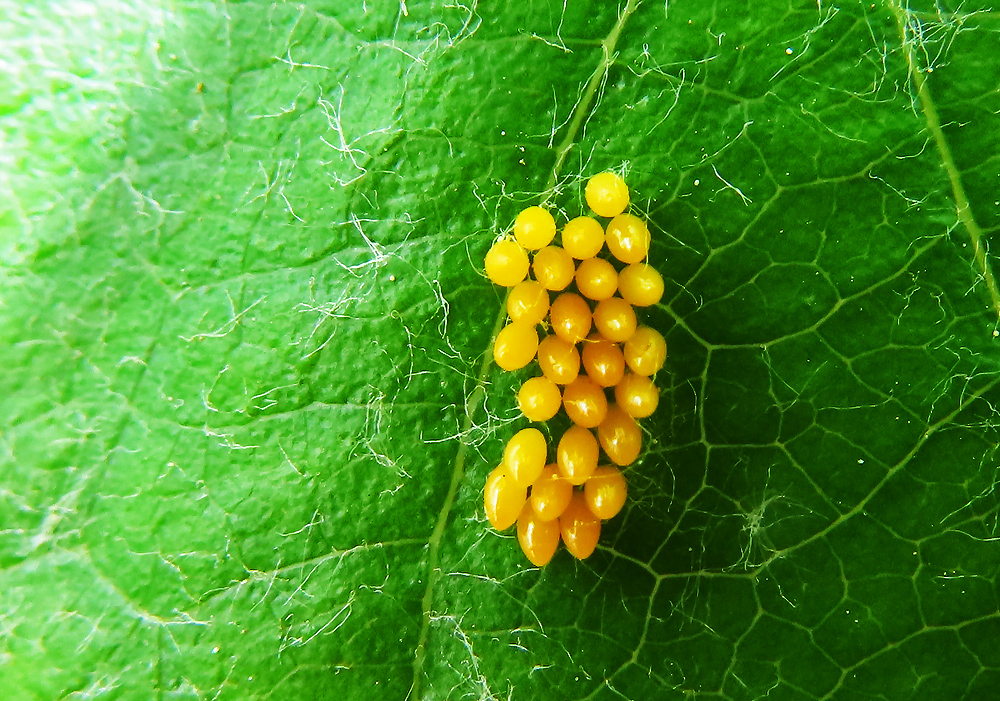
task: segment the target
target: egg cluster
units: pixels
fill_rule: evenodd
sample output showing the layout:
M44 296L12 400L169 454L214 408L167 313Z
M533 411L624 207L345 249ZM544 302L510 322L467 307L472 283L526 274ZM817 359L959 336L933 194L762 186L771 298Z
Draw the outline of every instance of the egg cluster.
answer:
M519 542L527 558L538 567L550 562L561 539L576 558L585 559L595 550L602 522L618 514L626 500L627 484L621 469L635 461L641 452L642 432L635 419L647 417L658 407L659 390L650 378L664 365L667 350L664 338L654 329L639 325L634 308L657 304L665 290L662 276L646 261L650 243L649 229L643 219L625 212L630 200L627 186L618 175L608 172L591 177L584 192L588 205L597 216L611 220L606 226L592 216L580 216L563 225L559 246L552 245L557 233L554 217L542 207L528 207L516 217L512 236L496 242L485 257L486 275L496 284L509 288L506 304L509 322L499 333L492 348L496 364L508 372L521 369L536 359L542 375L525 380L516 397L522 414L532 422L547 422L562 409L572 423L555 446L555 463L549 463L550 448L542 431L531 426L516 433L505 447L503 461L489 476L483 492L487 517L496 530L505 530L516 523ZM606 247L611 257L599 257ZM539 325L547 332L540 340Z

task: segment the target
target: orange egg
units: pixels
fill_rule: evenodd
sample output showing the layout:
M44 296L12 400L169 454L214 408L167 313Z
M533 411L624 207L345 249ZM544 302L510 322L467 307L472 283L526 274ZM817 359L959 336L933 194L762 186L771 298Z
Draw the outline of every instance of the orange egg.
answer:
M581 362L579 353L575 345L555 335L549 335L540 342L537 352L539 365L545 377L549 379L556 384L563 385L573 381L578 375Z
M563 512L569 503L573 493L573 486L560 475L556 464L552 464L545 467L541 475L531 487L530 502L538 518L543 521L548 521L558 518Z
M618 405L634 418L644 418L650 416L658 406L659 398L659 388L646 376L629 373L615 386L615 398Z
M578 559L585 559L591 555L595 549L599 539L601 527L601 521L590 510L585 500L583 493L575 492L568 506L559 519L559 526L562 538L568 550Z
M517 398L519 409L530 421L543 422L548 420L555 416L561 406L562 398L558 386L548 378L544 376L530 378L525 381L518 392Z
M588 428L596 428L606 416L608 404L603 388L587 375L580 375L566 386L563 395L563 405L571 421L576 424Z
M527 488L536 480L543 470L546 461L547 451L547 445L543 434L537 428L525 428L514 435L505 446L503 461L515 483L522 487Z
M611 461L618 465L625 466L630 464L637 459L641 449L642 441L642 433L640 428L632 417L616 404L610 404L605 420L598 427L598 437L601 446Z
M550 301L548 292L539 282L531 280L525 280L512 287L505 302L508 314L512 320L524 322L533 325L540 323L548 314Z
M619 297L610 297L599 302L592 313L593 324L597 331L605 338L614 342L625 342L632 336L637 327L637 319L633 308L628 302Z
M619 346L597 334L592 334L582 343L582 363L588 376L604 388L616 385L623 377L626 364L624 354Z
M574 424L562 436L557 447L557 463L560 474L570 483L576 485L583 484L596 469L599 452L599 445L597 440L589 429Z
M590 331L592 323L592 315L589 305L581 296L574 293L566 292L559 295L551 304L549 320L554 333L568 342L574 344L585 338Z
M627 265L643 261L648 254L650 243L650 234L646 223L639 217L626 213L614 217L606 229L606 243L613 256Z
M510 371L522 368L534 359L538 346L538 336L535 325L520 321L513 321L501 330L495 340L493 350L494 359L498 366L505 370Z
M616 466L599 466L584 485L584 496L591 513L600 519L605 520L612 518L620 512L626 500L627 494L627 483L622 473Z
M529 502L523 508L517 520L517 529L518 539L523 552L532 564L539 567L543 566L551 560L557 549L560 537L560 525L558 520L544 521L538 518Z
M486 514L489 521L496 530L502 531L514 524L522 510L527 499L527 489L516 484L503 464L492 471L487 479L484 490L484 501Z
M618 285L618 274L613 265L609 262L601 258L592 258L581 261L576 271L575 278L577 288L582 295L590 299L599 301L612 297L617 289Z
M666 342L662 335L654 329L644 326L637 329L625 344L624 349L624 357L627 364L635 374L648 376L655 374L664 364L667 354Z

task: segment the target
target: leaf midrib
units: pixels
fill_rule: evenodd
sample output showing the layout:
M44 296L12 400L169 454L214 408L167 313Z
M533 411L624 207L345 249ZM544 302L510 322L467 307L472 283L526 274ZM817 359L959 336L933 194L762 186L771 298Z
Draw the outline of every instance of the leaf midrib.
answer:
M421 684L432 617L435 590L440 576L439 561L442 538L453 508L458 490L464 478L466 460L469 444L463 441L459 444L448 489L434 528L428 542L426 587L421 602L421 625L415 650L413 664L414 676L407 700L418 701L422 698ZM615 48L626 23L638 7L641 0L628 0L613 28L601 43L602 51L601 57L573 110L564 139L556 148L556 159L542 198L542 202L549 202L556 193L560 175L566 158L578 139L608 72L615 59ZM486 379L492 365L492 355L489 351L506 318L505 305L501 303L477 377L476 385L466 401L465 417L460 435L467 435L472 428L477 407L485 401Z
M907 34L907 16L915 14L899 5L898 0L887 0L896 21L904 54L906 58L908 74L913 83L928 130L932 134L943 167L947 175L956 207L956 214L966 231L972 245L975 263L986 285L992 310L997 318L997 325L1000 326L1000 291L988 260L981 228L975 218L961 178L961 173L954 160L949 144L943 131L924 71L919 67L913 41Z

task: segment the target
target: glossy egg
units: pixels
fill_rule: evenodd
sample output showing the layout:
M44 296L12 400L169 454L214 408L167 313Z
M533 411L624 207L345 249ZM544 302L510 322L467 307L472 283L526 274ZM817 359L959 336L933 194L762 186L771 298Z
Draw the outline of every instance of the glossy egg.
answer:
M512 320L524 322L533 325L540 323L548 314L550 301L548 292L539 282L531 280L524 280L514 286L507 295L506 308L509 316Z
M634 418L645 418L649 416L656 410L659 400L659 389L647 376L627 373L615 387L614 393L616 403L627 413Z
M514 321L502 329L495 340L493 350L494 359L497 365L503 369L509 371L520 369L533 360L537 351L539 341L535 325L519 321Z
M619 297L611 297L598 303L592 314L593 324L597 331L605 338L614 342L625 342L630 338L637 328L637 319L633 308L628 302Z
M547 377L543 376L528 379L524 382L519 390L517 397L519 409L530 421L543 422L553 418L559 410L562 400L561 393L558 386Z
M547 451L547 445L544 435L537 428L525 428L515 434L506 445L504 452L503 461L515 483L522 487L527 488L539 477L546 463Z
M592 258L581 261L576 271L575 279L577 288L582 295L590 299L599 301L612 297L617 290L618 282L618 274L613 265L609 262L601 258Z
M502 531L514 524L522 510L527 500L527 489L517 485L511 477L505 466L502 464L493 470L487 479L484 489L484 500L486 515L491 525L497 530Z
M544 375L556 384L563 385L573 381L578 375L581 363L580 355L575 345L555 335L550 335L543 339L539 345L537 353L539 365Z
M590 308L586 301L579 295L571 292L563 292L551 303L549 320L554 333L568 342L574 344L579 342L587 336L590 331L592 323L592 316Z
M529 266L528 256L522 247L515 241L508 239L495 242L485 257L485 271L488 278L497 285L511 287L524 280L528 272Z
M562 246L574 258L581 260L595 257L605 245L605 234L604 227L596 220L587 216L582 216L569 221L564 227L561 238Z
M604 388L616 385L624 375L626 365L625 358L621 349L618 345L604 338L598 334L591 334L582 345L582 363L587 375Z
M538 518L543 521L548 521L558 518L563 512L569 503L573 493L573 486L559 474L556 463L545 467L541 475L531 487L530 502Z
M634 306L645 307L658 303L662 298L664 291L664 281L659 272L651 265L639 262L626 266L618 275L618 289L620 296Z
M667 347L664 337L657 331L649 327L639 327L624 345L624 358L630 369L636 374L648 376L655 374L664 364L667 354Z
M559 519L559 526L562 538L568 550L578 559L586 559L593 553L599 540L601 528L601 520L590 511L582 492L574 492L573 498Z
M606 416L608 405L603 388L587 375L581 375L565 386L563 394L563 405L569 418L574 424L587 428L596 428Z
M603 521L612 518L620 512L624 505L627 495L627 483L623 474L617 467L605 465L598 467L584 485L584 496L588 507L592 514Z
M574 280L575 266L572 257L562 248L555 246L546 246L537 252L532 263L532 270L536 280L549 290L556 291L563 290Z
M638 458L642 444L642 433L640 428L632 417L616 404L611 404L604 420L598 427L598 437L601 447L613 463L624 467L632 463Z
M623 263L630 264L641 262L647 257L650 243L650 234L646 223L638 217L625 213L614 217L606 229L606 244L612 255Z
M560 524L558 520L544 521L538 518L531 505L526 503L517 519L517 528L518 540L523 552L531 563L539 567L543 566L550 562L556 551L560 538Z
M560 474L569 482L574 485L583 484L593 473L597 466L599 451L599 444L593 433L589 429L575 425L567 429L560 440L557 447L557 463Z
M614 217L620 214L627 208L630 198L627 186L620 176L612 172L604 172L593 176L589 179L585 188L585 199L592 210L601 217Z
M549 244L554 238L556 231L555 221L551 214L543 208L538 206L533 206L523 210L518 214L513 227L514 237L521 246L528 250L537 250Z

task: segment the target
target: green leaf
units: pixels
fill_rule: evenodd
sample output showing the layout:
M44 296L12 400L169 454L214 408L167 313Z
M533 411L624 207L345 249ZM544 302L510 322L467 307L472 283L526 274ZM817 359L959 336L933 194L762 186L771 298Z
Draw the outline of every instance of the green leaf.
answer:
M251 2L237 3L77 3L0 1L0 40L7 50L0 85L0 361L6 370L0 420L0 666L6 698L333 699L926 699L991 698L1000 684L1000 599L997 476L1000 297L989 250L1000 228L1000 64L996 60L1000 17L976 3L640 3ZM512 537L487 527L480 492L508 437L525 424L513 402L519 379L495 369L488 350L502 317L502 296L481 274L482 255L524 206L547 202L563 221L582 212L584 179L609 168L622 170L655 235L650 258L668 280L665 301L644 317L669 340L659 413L645 422L647 451L629 471L631 501L583 563L563 550L542 570L529 566Z

